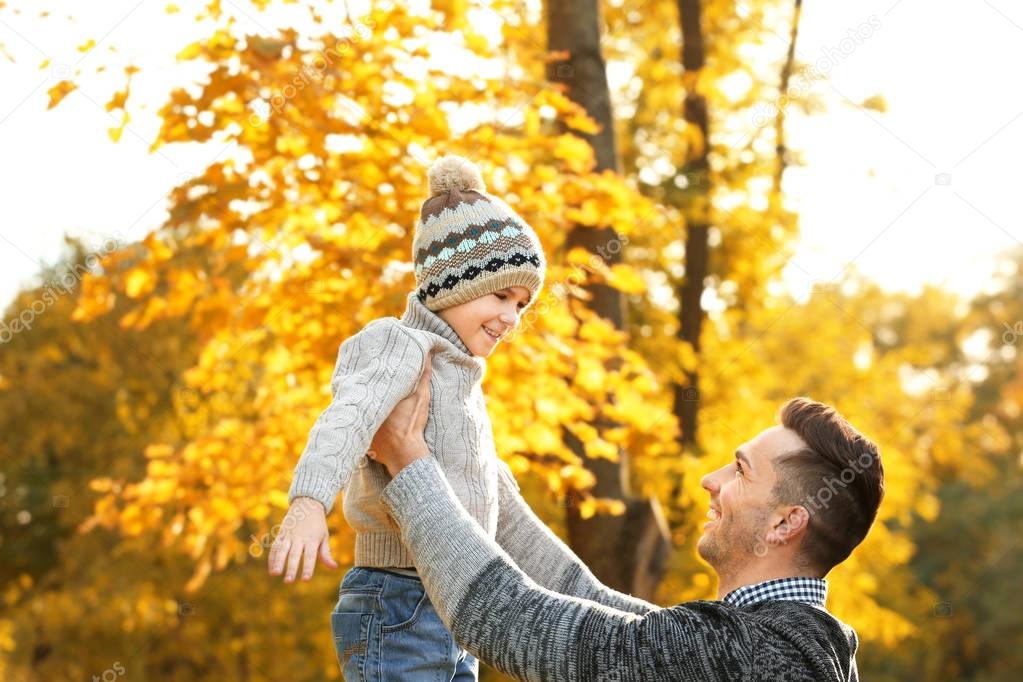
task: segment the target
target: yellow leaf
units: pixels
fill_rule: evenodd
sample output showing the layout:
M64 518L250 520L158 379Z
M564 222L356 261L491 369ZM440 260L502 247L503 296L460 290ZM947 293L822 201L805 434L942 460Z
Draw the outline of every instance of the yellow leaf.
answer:
M577 370L575 374L575 383L588 391L596 393L604 386L605 378L605 371L598 358L591 356L580 356L577 360Z
M171 445L165 444L150 444L145 449L144 453L147 458L154 459L166 458L172 455L174 451Z
M616 264L611 266L611 273L608 279L608 283L623 292L629 294L634 294L643 293L646 289L646 284L638 272L630 266L625 264Z
M197 567L192 576L186 584L184 588L187 593L192 593L199 589L205 582L211 570L212 566L210 559L208 557L204 557Z
M58 83L48 90L50 100L47 109L52 109L64 99L70 93L77 89L77 85L69 81L65 80Z
M594 135L600 131L600 126L594 120L584 113L574 113L563 120L566 126L573 129L587 134Z
M604 263L598 255L591 252L585 248L580 246L573 246L566 255L566 264L571 265L588 266L592 263L598 267Z
M558 449L561 445L560 440L550 428L538 423L532 423L527 428L524 434L532 452L539 453L547 453Z
M222 498L214 498L210 503L211 511L223 521L225 522L235 518L237 514L238 510L235 504L230 500Z
M553 151L555 157L562 160L570 171L581 173L589 171L594 162L593 150L585 140L575 135L567 133L557 137Z
M105 110L109 112L115 109L123 109L125 106L126 100L129 94L129 88L126 87L122 90L115 92L109 101L105 105Z
M125 292L131 298L137 298L152 290L155 283L155 278L153 274L145 268L137 267L130 270L125 279Z
M107 477L103 477L94 479L89 482L89 488L94 491L99 492L109 492L113 487L113 480Z
M683 370L691 372L697 369L698 359L690 342L684 341L678 341L678 360L679 364Z
M886 113L888 109L887 101L883 95L878 94L869 97L863 100L860 105L863 109L871 109L882 113Z
M173 251L167 246L166 242L159 237L155 232L151 232L142 242L149 248L150 257L156 260L163 261L167 260L173 255Z
M129 504L124 509L121 515L121 530L126 535L132 536L141 534L144 529L144 523L142 519L141 510L139 506L135 504Z
M624 514L626 508L624 502L615 499L605 498L599 498L595 500L595 505L597 513L602 513L617 516Z
M87 52L94 47L96 43L94 39L89 39L84 43L77 48L78 51L83 53Z
M185 61L194 59L201 54L203 47L201 43L195 42L181 50L176 56L176 61Z
M614 343L617 341L616 330L610 326L608 322L602 318L594 318L585 321L579 330L580 338L584 340L602 343Z
M587 519L591 518L595 515L597 506L595 500L592 498L584 498L579 504L579 509L578 507L579 514L582 519Z
M108 135L113 142L118 142L131 117L126 110L123 115L121 125L118 127L108 129Z
M618 462L620 458L619 447L602 439L586 442L586 452L591 458L604 459L614 462Z

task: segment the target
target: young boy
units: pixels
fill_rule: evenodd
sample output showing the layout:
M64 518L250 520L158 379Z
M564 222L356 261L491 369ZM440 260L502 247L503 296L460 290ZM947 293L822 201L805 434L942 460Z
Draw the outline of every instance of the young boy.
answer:
M447 155L429 169L430 197L422 206L413 244L417 291L409 295L403 317L376 319L340 346L332 383L333 401L314 423L288 493L292 507L318 500L328 513L342 489L344 517L356 533L354 567L344 576L331 620L335 646L345 679L414 682L421 680L476 680L479 671L476 659L457 645L433 609L415 569L415 559L399 540L399 533L377 497L389 480L386 469L365 457L375 433L397 403L415 389L429 352L432 371L430 416L424 437L464 507L492 538L497 533L499 489L499 466L481 385L486 359L541 291L547 262L535 232L501 200L487 193L477 167L465 158ZM329 559L324 531L319 552ZM306 572L315 558L306 555Z

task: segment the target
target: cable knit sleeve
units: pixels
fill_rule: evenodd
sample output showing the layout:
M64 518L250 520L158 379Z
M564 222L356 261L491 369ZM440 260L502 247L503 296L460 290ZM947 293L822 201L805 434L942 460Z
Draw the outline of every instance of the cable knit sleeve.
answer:
M564 542L539 519L520 494L519 487L508 465L500 461L499 488L499 513L496 540L526 574L540 585L555 592L590 600L623 611L644 614L660 608L650 602L618 592L602 584Z
M413 335L396 321L386 318L369 324L361 331L341 344L331 383L333 399L313 424L304 450L296 466L288 495L289 502L300 496L314 497L330 512L337 495L344 488L360 457L366 453L376 432L398 402L413 392L422 373L426 352Z

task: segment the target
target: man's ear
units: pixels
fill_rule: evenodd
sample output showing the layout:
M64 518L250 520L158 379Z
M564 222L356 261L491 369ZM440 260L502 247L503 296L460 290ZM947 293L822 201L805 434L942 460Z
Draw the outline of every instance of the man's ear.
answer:
M768 534L767 540L770 545L784 545L802 536L808 528L810 516L808 510L800 505L782 508L774 524Z

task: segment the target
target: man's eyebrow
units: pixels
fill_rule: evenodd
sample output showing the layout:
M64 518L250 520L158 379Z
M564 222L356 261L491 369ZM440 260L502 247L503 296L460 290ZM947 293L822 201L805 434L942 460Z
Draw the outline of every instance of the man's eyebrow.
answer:
M749 469L753 468L749 459L740 447L735 453L735 457L743 461Z

